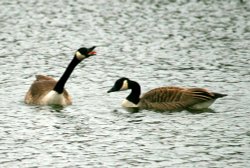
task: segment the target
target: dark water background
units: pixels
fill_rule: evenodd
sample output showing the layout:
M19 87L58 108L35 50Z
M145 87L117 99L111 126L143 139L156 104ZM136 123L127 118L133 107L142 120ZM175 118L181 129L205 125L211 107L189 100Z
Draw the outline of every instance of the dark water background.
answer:
M89 1L76 0L72 1L61 0L57 1L43 0L38 1L0 0L0 7L0 95L0 167L102 167L188 167L237 168L248 167L250 163L250 102L250 5L249 1L242 2L235 0L218 1L214 0L169 0L163 1L125 0L113 1L109 0ZM127 96L128 92L122 92L110 94L105 93L117 79L124 76L140 82L143 93L155 87L170 85L203 87L219 92L228 94L228 96L215 102L209 111L201 113L192 113L185 111L174 113L160 113L144 110L138 113L131 113L121 108L120 103ZM97 56L84 61L76 68L66 86L73 98L73 105L62 108L56 108L48 106L30 106L23 103L24 96L36 74L43 74L50 75L58 79L71 59L75 50L79 47L97 45Z

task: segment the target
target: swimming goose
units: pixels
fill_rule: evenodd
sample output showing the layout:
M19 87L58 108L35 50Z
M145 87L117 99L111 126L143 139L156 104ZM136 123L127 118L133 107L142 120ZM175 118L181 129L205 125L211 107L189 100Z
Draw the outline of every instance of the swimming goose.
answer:
M76 66L77 65L83 60L97 53L94 50L95 46L94 46L90 48L81 48L76 51L72 60L59 80L57 81L51 77L47 76L40 75L36 75L36 80L34 81L26 94L25 99L25 103L29 104L40 105L61 105L63 106L72 104L72 100L71 97L68 92L64 89L65 84Z
M168 87L162 87L156 88L144 94L140 97L141 92L141 88L139 84L135 81L123 77L117 80L112 88L108 92L108 93L112 92L125 90L130 89L132 90L128 97L123 101L122 106L128 108L150 109L154 110L165 111L174 111L186 109L191 109L198 110L207 108L218 98L226 96L226 94L222 94L208 91L208 90L201 88L185 88L172 86Z

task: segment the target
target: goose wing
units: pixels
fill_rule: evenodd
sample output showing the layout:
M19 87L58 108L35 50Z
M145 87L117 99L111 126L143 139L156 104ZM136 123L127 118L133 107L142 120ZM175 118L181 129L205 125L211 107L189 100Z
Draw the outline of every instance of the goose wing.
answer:
M46 76L40 76L33 82L28 91L26 94L25 98L25 102L28 104L39 104L39 102L49 91L53 90L54 86L55 86L56 82L55 80L51 80L47 78L43 78Z
M36 79L32 84L29 90L32 97L42 96L46 94L50 91L55 87L57 81L51 77L49 76L40 75L36 75Z
M141 97L140 106L143 108L149 109L164 110L178 110L186 108L195 104L203 102L214 99L215 98L214 94L210 92L205 89L199 88L192 88L172 87L160 87L162 88L157 88L150 91L146 93Z
M51 78L53 77L42 75L36 75L36 81L48 80L52 80L55 81L55 79Z

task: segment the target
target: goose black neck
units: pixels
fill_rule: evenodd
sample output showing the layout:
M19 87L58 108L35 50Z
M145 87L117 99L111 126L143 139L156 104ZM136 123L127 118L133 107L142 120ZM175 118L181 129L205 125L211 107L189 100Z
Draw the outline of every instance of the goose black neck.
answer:
M125 99L130 100L128 101L135 103L133 104L138 104L140 100L141 88L139 84L137 82L133 81L129 81L129 88L132 90L128 97Z
M75 57L74 57L68 66L63 74L59 80L56 84L53 90L54 90L58 93L60 94L63 93L64 87L68 79L76 66L76 65L80 63L80 61Z

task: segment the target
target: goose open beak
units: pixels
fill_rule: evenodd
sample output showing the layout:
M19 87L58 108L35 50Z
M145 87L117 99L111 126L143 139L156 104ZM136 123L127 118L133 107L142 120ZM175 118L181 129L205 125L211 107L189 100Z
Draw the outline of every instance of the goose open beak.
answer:
M88 49L88 54L89 56L96 55L96 51L94 51L94 50L96 46L94 46Z

